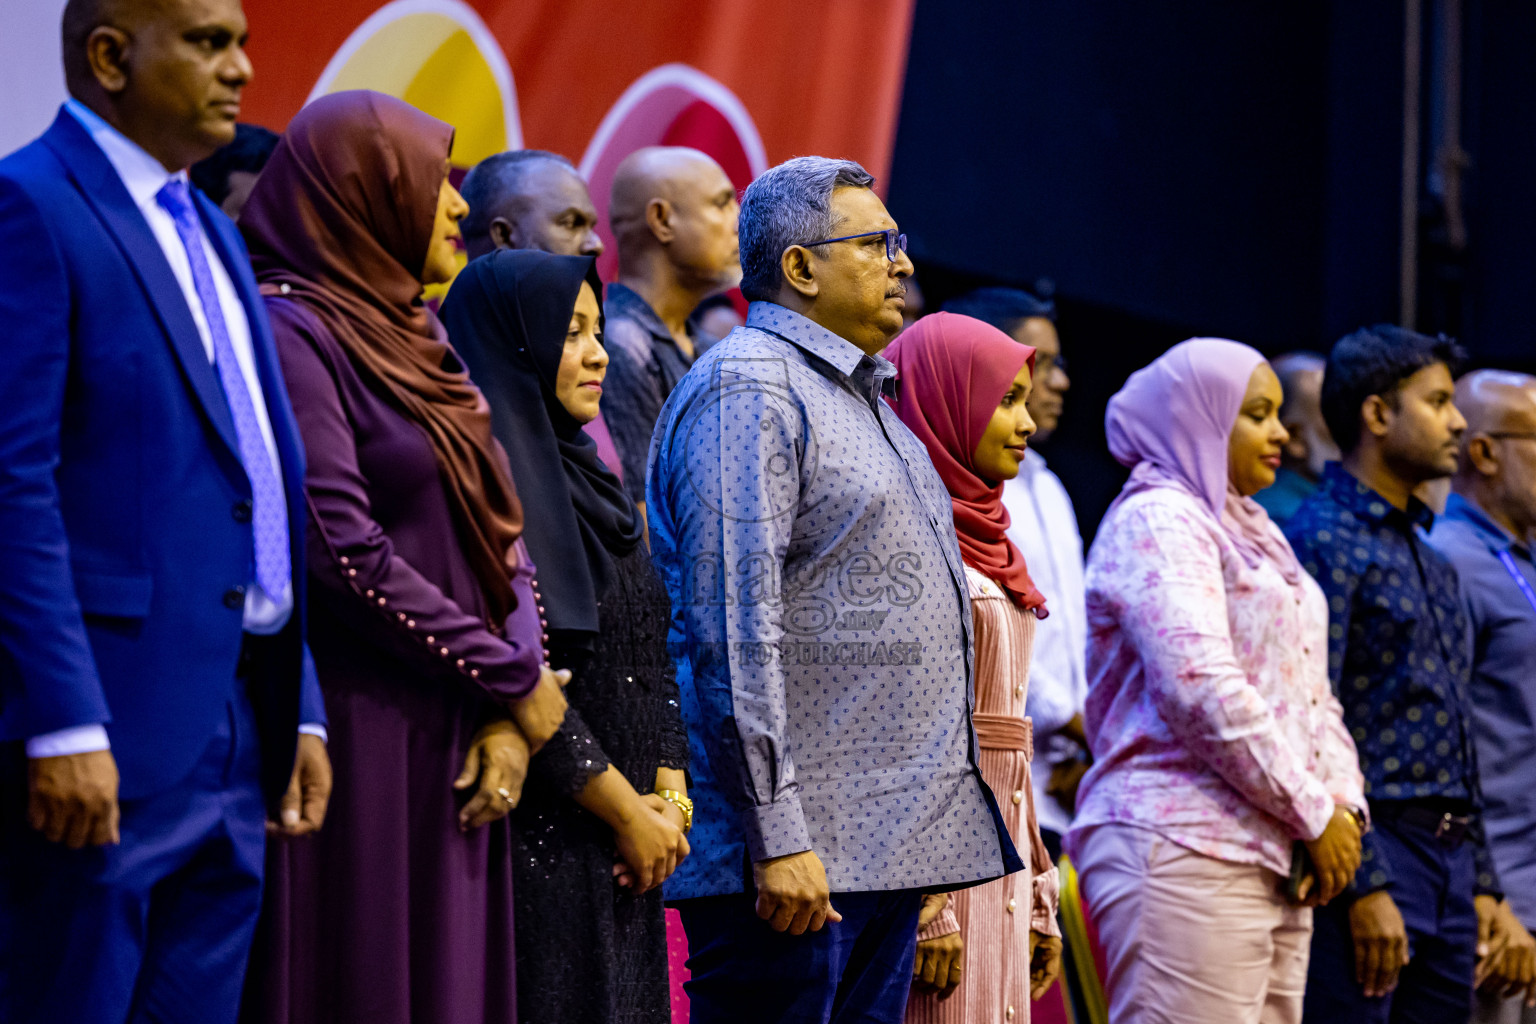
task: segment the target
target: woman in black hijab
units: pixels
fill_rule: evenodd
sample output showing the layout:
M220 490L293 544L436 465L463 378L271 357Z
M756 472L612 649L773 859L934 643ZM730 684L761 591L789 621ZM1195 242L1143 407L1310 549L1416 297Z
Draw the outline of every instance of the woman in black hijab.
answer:
M686 854L692 809L683 782L688 751L666 639L670 616L669 599L641 543L644 523L615 474L602 462L582 426L597 416L608 359L601 345L601 286L592 257L559 256L533 251L498 251L471 263L456 280L441 314L455 346L491 405L493 431L506 449L524 510L524 540L537 567L550 664L573 671L566 695L571 706L560 732L533 759L513 825L518 1011L520 1024L581 1021L666 1022L670 1019L665 930L660 885Z

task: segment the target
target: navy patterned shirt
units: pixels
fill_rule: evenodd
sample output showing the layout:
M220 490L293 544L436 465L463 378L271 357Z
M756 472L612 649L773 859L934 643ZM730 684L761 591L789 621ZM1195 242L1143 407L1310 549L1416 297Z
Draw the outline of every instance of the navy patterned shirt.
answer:
M1421 799L1463 802L1474 810L1473 837L1480 892L1498 889L1482 832L1476 762L1470 734L1468 687L1470 667L1466 620L1460 604L1455 570L1417 532L1432 523L1432 513L1414 498L1403 512L1336 463L1328 464L1318 490L1302 504L1283 530L1301 562L1322 588L1329 602L1329 672L1359 753L1367 798L1374 804ZM1395 873L1373 833L1366 833L1361 867L1355 879L1357 895L1390 886Z
M647 493L653 553L671 594L684 710L693 749L692 794L697 802L694 851L666 885L668 899L736 893L746 886L747 863L813 849L822 860L833 892L964 886L1022 867L977 766L974 737L970 607L948 494L922 446L879 397L895 368L782 306L755 302L746 323L699 360L668 399L652 443Z
M695 356L686 355L659 316L640 295L620 283L607 285L604 306L604 345L610 357L602 403L603 416L620 457L625 487L636 501L645 501L644 486L649 444L664 402L701 352L704 336L689 332L695 347Z

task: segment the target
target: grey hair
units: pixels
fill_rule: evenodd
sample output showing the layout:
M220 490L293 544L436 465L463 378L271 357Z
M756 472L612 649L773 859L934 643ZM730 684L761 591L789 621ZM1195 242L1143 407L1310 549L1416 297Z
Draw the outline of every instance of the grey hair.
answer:
M1297 386L1300 378L1305 373L1326 371L1326 357L1316 352L1305 350L1299 350L1282 354L1271 361L1271 366L1280 381L1282 389L1282 403L1279 413L1282 420L1294 413L1298 390Z
M837 188L872 188L876 179L856 161L810 156L793 158L764 172L747 187L741 202L738 226L743 295L751 301L772 300L780 291L782 253L791 246L829 237L834 227L830 199Z

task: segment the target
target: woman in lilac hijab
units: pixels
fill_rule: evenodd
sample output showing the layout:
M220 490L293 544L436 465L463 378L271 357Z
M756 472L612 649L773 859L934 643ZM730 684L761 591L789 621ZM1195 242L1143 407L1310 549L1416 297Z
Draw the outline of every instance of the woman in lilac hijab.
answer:
M1131 376L1110 403L1105 421L1111 450L1133 472L1099 529L1087 566L1089 696L1085 723L1096 763L1083 781L1069 847L1108 957L1112 1022L1178 1021L1182 1024L1276 1024L1300 1021L1311 930L1311 908L1338 895L1358 867L1365 805L1357 756L1327 674L1328 610L1322 593L1251 495L1272 483L1287 434L1279 422L1280 384L1263 356L1246 345L1220 339L1191 339Z

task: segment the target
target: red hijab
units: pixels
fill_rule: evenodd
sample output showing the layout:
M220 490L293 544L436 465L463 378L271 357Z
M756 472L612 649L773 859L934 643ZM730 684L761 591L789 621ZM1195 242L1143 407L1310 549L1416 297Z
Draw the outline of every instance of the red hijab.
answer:
M923 442L951 497L955 524L964 562L998 583L1019 604L1045 618L1045 598L1032 583L1022 553L1005 535L1011 520L1002 502L1003 482L984 479L973 468L974 451L998 405L1025 364L1033 374L1036 349L1018 343L1002 331L974 318L939 312L922 319L905 331L882 354L897 367L896 393L889 403L900 419Z

